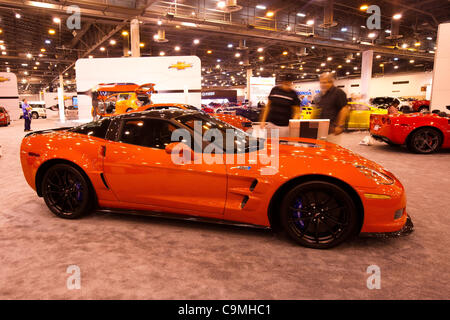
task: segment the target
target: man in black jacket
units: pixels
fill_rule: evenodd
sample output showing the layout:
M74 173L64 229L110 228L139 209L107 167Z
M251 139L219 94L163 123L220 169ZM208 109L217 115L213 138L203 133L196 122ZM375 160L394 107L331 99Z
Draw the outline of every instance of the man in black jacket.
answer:
M293 87L293 83L294 77L291 75L286 75L281 84L274 87L271 91L268 98L268 103L263 113L261 120L261 128L264 129L267 121L269 123L268 128L271 129L278 129L280 137L289 137L289 120L293 118L299 118L300 114L300 101Z

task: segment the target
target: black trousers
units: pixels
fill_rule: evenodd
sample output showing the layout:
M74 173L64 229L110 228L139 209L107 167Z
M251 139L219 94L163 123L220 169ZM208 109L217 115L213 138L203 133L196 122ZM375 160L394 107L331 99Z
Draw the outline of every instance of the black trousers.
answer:
M26 119L24 119L25 121L25 130L31 130L31 119L24 118Z

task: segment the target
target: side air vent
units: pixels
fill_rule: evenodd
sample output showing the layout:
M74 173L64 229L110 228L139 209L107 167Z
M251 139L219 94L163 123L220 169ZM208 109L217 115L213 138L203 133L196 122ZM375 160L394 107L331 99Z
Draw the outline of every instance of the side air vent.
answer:
M241 204L241 209L242 209L244 208L246 204L249 199L249 198L248 196L244 196L243 200Z
M100 173L101 178L103 183L108 190L109 190L109 188L108 184L107 184L104 176L103 173Z
M258 182L257 178L256 180L255 178L250 186L250 191L253 191L255 188Z

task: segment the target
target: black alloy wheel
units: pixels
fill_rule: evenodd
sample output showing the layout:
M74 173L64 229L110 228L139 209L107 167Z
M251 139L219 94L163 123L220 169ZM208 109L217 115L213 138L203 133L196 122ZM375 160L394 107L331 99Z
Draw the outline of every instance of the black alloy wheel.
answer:
M281 222L285 230L290 237L298 243L306 247L321 249L326 249L336 246L352 236L356 234L358 225L358 214L354 202L347 192L338 186L334 184L322 181L310 181L297 186L288 192L283 200L281 207Z
M32 114L32 119L38 119L39 117L38 113L34 112Z
M92 192L86 177L75 168L73 166L65 164L58 164L49 168L45 173L42 182L42 189L43 197L47 205L52 212L59 217L69 219L75 219L90 212L92 208L93 200Z
M425 127L427 128L422 128L417 130L412 133L408 140L407 146L409 150L416 153L425 154L429 154L437 151L440 147L442 140L440 133L436 129Z

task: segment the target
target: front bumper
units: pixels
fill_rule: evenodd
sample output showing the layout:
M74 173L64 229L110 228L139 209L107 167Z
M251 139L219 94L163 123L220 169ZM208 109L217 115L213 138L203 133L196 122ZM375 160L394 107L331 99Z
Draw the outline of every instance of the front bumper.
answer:
M408 214L407 217L406 222L404 225L401 230L393 232L376 232L378 233L372 232L363 232L359 235L367 237L386 238L393 238L397 237L406 236L410 234L414 231L414 225L410 216Z

